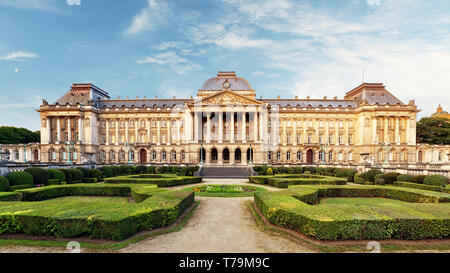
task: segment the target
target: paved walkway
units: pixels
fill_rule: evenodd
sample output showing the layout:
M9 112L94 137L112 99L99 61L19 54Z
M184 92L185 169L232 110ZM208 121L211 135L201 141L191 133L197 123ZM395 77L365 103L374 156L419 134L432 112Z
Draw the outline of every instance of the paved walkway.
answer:
M186 225L181 231L166 234L147 239L120 250L120 252L138 252L155 253L159 252L168 253L190 252L199 253L220 252L243 253L254 252L258 253L273 252L311 252L310 250L282 236L261 231L255 223L252 213L246 205L253 200L253 197L236 197L230 198L208 197L196 197L196 200L201 200L200 204L191 218ZM24 247L12 247L10 248L0 248L0 252L58 252L62 250L55 249ZM202 184L248 184L248 179L205 179ZM194 186L192 185L183 185L172 189L179 189ZM278 189L266 186L260 186L272 190L278 190Z

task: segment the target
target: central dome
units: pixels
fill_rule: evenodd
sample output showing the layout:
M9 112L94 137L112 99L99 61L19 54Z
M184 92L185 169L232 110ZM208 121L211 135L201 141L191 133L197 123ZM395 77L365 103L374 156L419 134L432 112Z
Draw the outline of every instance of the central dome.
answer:
M211 78L204 83L201 89L206 91L227 89L234 90L252 90L252 88L248 81L241 77L237 77L235 72L219 72L217 77Z

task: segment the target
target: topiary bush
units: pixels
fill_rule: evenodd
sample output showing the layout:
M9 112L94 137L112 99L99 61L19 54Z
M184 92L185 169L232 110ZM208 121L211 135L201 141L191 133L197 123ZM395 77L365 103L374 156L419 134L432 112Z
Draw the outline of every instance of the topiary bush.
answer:
M171 169L172 174L174 174L178 173L180 169L179 168L178 166L173 166Z
M353 182L354 176L354 175L359 172L355 169L347 169L345 172L345 177L347 177L349 182Z
M63 172L66 179L64 180L68 183L66 184L71 184L73 179L72 178L72 172L71 174L70 169L60 169L62 170L59 170Z
M412 180L410 182L419 184L423 184L424 179L428 176L426 175L416 175L418 176L413 176Z
M147 168L146 166L142 165L138 165L137 167L136 165L135 172L137 174L144 174L146 172Z
M272 168L268 168L266 173L268 174L266 175L273 175L273 171Z
M374 180L374 184L377 185L385 185L386 183L386 174L380 173L382 174L379 174L375 175Z
M89 176L92 178L96 178L97 182L102 182L103 180L103 174L100 170L96 169L90 169L89 172Z
M150 174L154 174L156 173L156 169L155 166L149 166L148 168L147 166L146 173Z
M60 179L49 179L47 182L47 186L58 185L59 185L61 181L58 180Z
M114 175L113 168L112 170L111 166L104 166L99 170L103 173L103 177L113 177Z
M366 172L364 176L365 180L371 182L375 182L374 179L374 178L377 174L381 174L382 172L379 170L373 169L375 170L370 170Z
M0 176L0 192L2 192L7 191L7 190L9 186L9 182L7 178L3 176Z
M316 172L316 168L314 167L309 166L305 168L305 171L309 171L310 174L314 174Z
M428 185L437 186L446 187L448 183L448 179L444 176L442 175L430 175L423 180L423 184Z
M89 177L89 170L87 168L81 167L79 167L75 168L79 170L83 173L83 177Z
M78 183L82 180L84 176L82 171L78 169L72 169L68 170L70 171L72 176L72 180L71 183ZM67 182L69 183L68 180Z
M23 170L26 172L30 173L32 176L34 185L43 185L47 184L47 181L52 178L51 177L50 173L46 170L41 168L33 167Z
M401 174L397 177L397 181L410 182L412 180L412 176L407 174Z
M51 179L56 179L60 182L65 181L65 173L60 170L54 169L49 169L48 172L50 173L51 177ZM47 184L48 186L48 183Z
M391 173L387 173L384 178L385 179L385 183L388 184L393 184L396 180L397 182L397 179L400 174L401 173L393 172L389 172Z
M302 167L294 167L294 169L293 169L295 174L302 174L303 172L303 171Z
M117 166L111 166L111 168L113 171L113 176L116 176L120 175L120 168Z
M9 174L8 174L6 178L8 179L9 183L11 186L28 185L33 185L33 176L28 172L13 172Z

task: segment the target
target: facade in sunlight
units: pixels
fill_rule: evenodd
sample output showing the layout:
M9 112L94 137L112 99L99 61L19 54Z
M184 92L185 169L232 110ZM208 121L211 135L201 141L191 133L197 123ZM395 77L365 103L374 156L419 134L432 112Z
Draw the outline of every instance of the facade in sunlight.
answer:
M12 161L34 161L56 163L83 163L89 160L99 163L176 164L234 165L265 164L297 165L302 164L337 164L341 165L376 164L404 165L433 162L447 164L449 160L450 146L416 145L416 116L419 111L414 100L405 103L399 100L380 83L364 83L345 93L343 98L293 98L289 99L257 97L256 92L248 81L232 72L219 72L217 76L209 79L199 89L195 98L110 98L108 92L92 84L73 84L69 91L52 104L44 100L39 109L41 125L41 143L22 145L3 145L2 149L10 152Z

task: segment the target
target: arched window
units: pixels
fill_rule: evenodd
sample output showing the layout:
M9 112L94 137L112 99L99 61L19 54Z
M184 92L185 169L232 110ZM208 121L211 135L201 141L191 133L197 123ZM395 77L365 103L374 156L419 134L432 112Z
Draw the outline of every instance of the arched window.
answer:
M278 150L276 154L277 160L281 160L281 152L279 151Z
M125 159L125 152L122 150L120 150L119 153L119 159L122 161L126 160Z
M131 151L131 160L134 160L135 158L135 152L133 151Z
M298 161L302 161L302 152L301 151L297 151L297 159Z
M174 160L178 159L177 158L177 154L176 151L172 151L171 155L171 159Z
M161 160L166 160L167 158L167 154L165 150L163 150L161 154Z
M288 160L288 162L291 158L291 152L289 151L287 151L286 156L286 160Z
M422 151L418 151L418 162L422 162L423 158L423 156Z
M349 152L348 155L348 161L352 161L353 159L353 152Z
M152 153L152 160L156 160L157 158L157 154L155 150L153 150Z
M330 163L333 159L333 152L331 151L329 151L328 156L328 160Z
M270 150L267 154L268 158L268 160L272 160L272 153Z
M115 160L115 152L113 149L110 153L110 159L111 161Z

